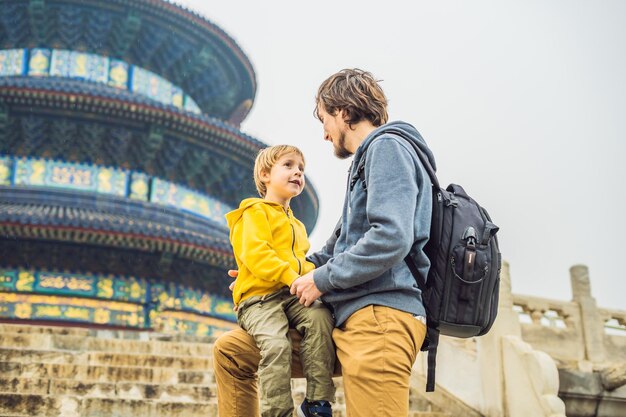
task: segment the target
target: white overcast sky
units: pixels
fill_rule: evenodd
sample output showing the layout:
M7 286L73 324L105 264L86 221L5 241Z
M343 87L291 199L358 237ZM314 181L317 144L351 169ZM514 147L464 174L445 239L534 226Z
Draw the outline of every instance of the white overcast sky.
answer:
M307 176L319 195L321 207L316 227L310 234L312 249L320 249L340 214L349 160L339 161L333 156L330 144L323 141L321 125L312 115L317 87L327 76L343 68L357 67L371 71L381 82L389 100L390 120L406 120L419 130L436 155L440 183L458 182L488 210L500 229L500 244L504 259L510 263L513 292L570 301L569 267L581 263L590 267L592 292L601 307L626 308L626 193L626 4L623 0L413 1L300 1L177 0L222 27L244 50L256 70L258 88L254 106L241 130L269 144L288 143L301 147L307 159Z

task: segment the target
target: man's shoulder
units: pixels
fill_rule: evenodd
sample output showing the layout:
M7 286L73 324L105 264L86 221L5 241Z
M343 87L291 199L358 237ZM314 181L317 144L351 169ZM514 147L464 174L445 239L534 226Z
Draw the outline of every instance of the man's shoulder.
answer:
M371 151L375 149L379 150L378 149L389 152L407 152L412 155L416 155L411 144L409 143L409 139L401 137L401 136L392 132L383 132L377 137L369 144L368 151Z
M417 154L408 140L392 133L385 133L374 140L370 143L366 152L365 161L366 165L391 164L391 165L406 164L413 165L408 161L414 161L418 159Z

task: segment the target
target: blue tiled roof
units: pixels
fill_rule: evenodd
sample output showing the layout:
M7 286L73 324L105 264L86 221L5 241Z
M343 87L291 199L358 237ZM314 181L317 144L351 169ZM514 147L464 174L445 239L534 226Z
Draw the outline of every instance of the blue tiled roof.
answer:
M234 119L240 120L247 114L256 93L256 77L252 64L234 40L215 24L191 11L163 0L49 0L37 2L18 0L0 0L0 44L5 48L26 48L35 45L39 47L78 50L119 59L154 72L186 91L194 93L194 99L203 111L223 119L229 119L243 107L245 111Z
M47 227L66 227L114 233L129 236L140 236L213 249L227 253L231 251L227 229L210 220L197 217L168 207L156 206L147 203L109 196L59 190L40 190L0 187L0 223L6 223Z
M14 87L35 90L44 90L71 94L95 96L107 99L118 100L138 105L144 105L156 108L210 124L214 126L227 131L231 134L247 141L253 146L259 149L268 145L259 140L242 132L238 128L211 116L184 111L172 105L167 105L139 94L135 94L126 90L120 89L103 84L83 81L82 80L59 77L0 77L0 88L7 87Z

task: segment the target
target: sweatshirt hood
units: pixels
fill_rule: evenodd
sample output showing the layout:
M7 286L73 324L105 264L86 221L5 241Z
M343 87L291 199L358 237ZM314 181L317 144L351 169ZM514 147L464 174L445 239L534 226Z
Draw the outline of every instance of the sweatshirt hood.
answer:
M399 131L404 137L411 140L416 143L419 148L425 153L434 171L436 171L436 165L433 153L431 151L422 137L415 127L408 123L400 121L394 121L385 124L379 127L369 134L357 149L354 156L355 161L360 159L362 155L373 140L386 133L394 134L393 130Z
M255 205L260 204L266 204L271 206L275 206L279 210L283 210L283 208L280 204L276 203L260 198L249 198L242 200L238 208L234 210L229 212L225 215L229 229L232 231L233 227L242 217L245 210ZM289 208L287 212L291 213L291 208Z

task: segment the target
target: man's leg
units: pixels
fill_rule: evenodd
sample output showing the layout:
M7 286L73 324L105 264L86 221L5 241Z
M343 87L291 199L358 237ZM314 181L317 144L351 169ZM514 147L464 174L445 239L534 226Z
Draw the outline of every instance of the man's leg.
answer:
M214 372L217 385L218 411L220 417L255 417L259 415L258 395L256 377L260 355L259 350L251 336L240 327L223 334L215 341L213 349L213 360ZM303 378L303 372L299 354L300 350L301 336L296 330L290 329L289 334L292 341L292 378ZM334 376L341 376L339 361L336 360Z
M213 349L213 360L214 372L217 385L218 407L218 413L220 417L240 417L249 416L254 417L259 415L259 407L256 374L260 357L260 352L252 337L242 329L238 328L222 335L215 341Z
M426 330L425 325L408 313L382 306L367 306L351 315L341 328L336 328L332 333L336 345L337 355L342 367L347 417L366 417L375 415L381 417L395 417L408 415L409 395L409 383L412 367L424 339Z

